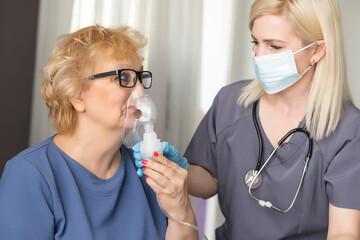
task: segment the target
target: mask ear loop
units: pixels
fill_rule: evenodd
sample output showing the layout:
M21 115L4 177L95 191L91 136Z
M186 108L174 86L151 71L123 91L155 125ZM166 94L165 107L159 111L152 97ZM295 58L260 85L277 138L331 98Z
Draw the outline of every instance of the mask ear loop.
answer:
M317 44L317 41L314 42L299 50L293 53L293 55L294 55L308 48L309 48L314 45ZM305 73L315 64L315 60L313 60L315 59L311 60L310 66L300 75L304 76Z
M308 48L309 48L314 45L317 44L317 41L314 42L299 50L293 53L293 55L294 55Z
M309 66L302 74L303 77L307 71L315 64L315 60L312 60Z

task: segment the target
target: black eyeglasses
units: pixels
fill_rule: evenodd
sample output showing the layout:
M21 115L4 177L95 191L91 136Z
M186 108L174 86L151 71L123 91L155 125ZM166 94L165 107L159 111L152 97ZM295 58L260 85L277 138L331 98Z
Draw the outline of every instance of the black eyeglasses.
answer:
M130 69L122 69L120 70L116 70L108 72L101 73L90 76L89 79L92 80L105 77L116 75L120 85L121 86L125 88L133 88L136 84L138 78L140 82L144 88L144 89L148 89L151 87L152 83L152 73L149 71L140 71L140 72Z

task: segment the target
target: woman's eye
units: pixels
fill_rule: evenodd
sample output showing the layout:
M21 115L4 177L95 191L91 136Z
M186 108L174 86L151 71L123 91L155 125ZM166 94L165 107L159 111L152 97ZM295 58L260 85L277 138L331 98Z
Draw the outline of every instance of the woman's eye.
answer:
M130 80L130 74L126 72L121 73L121 77L120 75L122 84L123 85L127 86L129 84Z
M283 48L281 46L273 45L271 45L272 48L277 49L277 50Z
M257 41L253 40L252 39L251 43L257 45L259 43Z

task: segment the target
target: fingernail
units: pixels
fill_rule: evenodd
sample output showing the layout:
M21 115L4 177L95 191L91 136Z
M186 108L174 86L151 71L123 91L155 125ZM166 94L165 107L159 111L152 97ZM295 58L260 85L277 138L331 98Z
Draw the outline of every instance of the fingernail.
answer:
M144 172L146 168L144 166L142 169L143 173Z
M155 152L152 154L156 157L158 157L159 154L156 152Z
M146 165L148 161L149 160L143 159L142 162L143 165Z
M145 179L149 178L147 177L149 176L145 176Z

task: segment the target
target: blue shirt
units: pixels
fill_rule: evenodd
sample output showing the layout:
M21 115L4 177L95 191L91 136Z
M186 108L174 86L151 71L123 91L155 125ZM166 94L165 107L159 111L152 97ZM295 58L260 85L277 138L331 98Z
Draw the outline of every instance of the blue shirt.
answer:
M48 240L52 239L61 240L69 239L76 240L149 239L164 239L167 225L167 221L159 207L154 193L144 180L139 178L136 174L136 169L132 161L132 152L123 146L121 147L122 161L116 173L109 179L104 180L97 177L77 162L71 158L55 145L52 137L34 146L27 149L8 161L0 181L0 240Z

